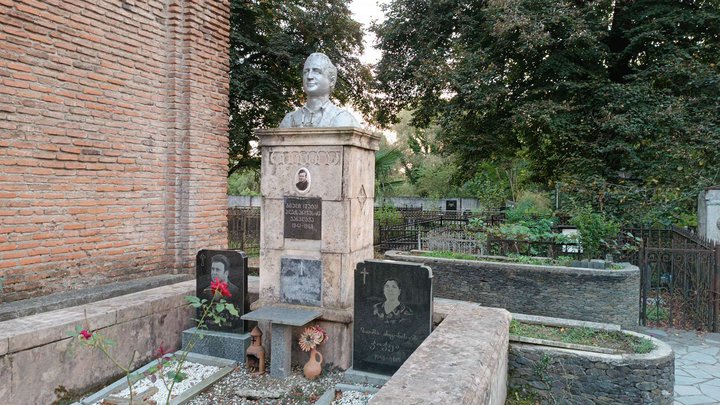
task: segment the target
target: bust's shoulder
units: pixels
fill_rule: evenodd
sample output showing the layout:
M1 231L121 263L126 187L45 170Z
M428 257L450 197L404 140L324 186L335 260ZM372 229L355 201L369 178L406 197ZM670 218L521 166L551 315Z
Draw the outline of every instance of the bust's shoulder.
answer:
M330 126L335 127L360 127L361 125L349 111L343 108L341 108L333 104L331 104L328 109L328 113L332 116L332 121Z
M294 110L287 113L284 117L279 126L279 128L288 128L296 126L298 126L293 123L298 121L298 120L295 115L302 114L301 109L302 108L295 108Z

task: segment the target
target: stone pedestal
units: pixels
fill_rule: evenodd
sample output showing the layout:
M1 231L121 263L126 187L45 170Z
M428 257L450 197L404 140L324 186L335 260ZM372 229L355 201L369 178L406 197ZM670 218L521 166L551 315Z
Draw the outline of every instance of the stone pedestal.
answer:
M182 348L187 347L187 343L198 333L203 334L202 338L197 339L194 346L189 352L205 355L233 360L241 364L245 364L245 354L247 349L250 345L252 340L249 333L241 334L218 331L203 330L201 333L195 327L183 331L182 336Z
M720 242L720 186L714 186L706 189L699 194L698 203L698 233L702 237Z
M259 301L254 304L253 309L270 304L282 304L318 309L322 312L319 322L329 333L329 341L320 347L327 363L346 369L351 365L352 337L353 274L356 263L373 257L374 153L379 147L379 137L363 130L349 128L300 128L262 129L257 131L262 149L260 284ZM303 329L296 327L295 336Z

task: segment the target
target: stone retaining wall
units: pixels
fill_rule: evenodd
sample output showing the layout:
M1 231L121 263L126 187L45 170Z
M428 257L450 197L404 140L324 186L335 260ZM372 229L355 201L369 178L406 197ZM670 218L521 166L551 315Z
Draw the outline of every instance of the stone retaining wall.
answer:
M66 333L79 325L86 327L116 341L118 345L112 349L112 354L124 365L134 358L133 367L139 367L152 358L152 353L162 345L165 349L174 350L180 348L181 332L193 325L194 310L189 307L184 297L195 294L195 279L82 305L41 313L0 322L0 404L45 404L61 402L69 396L83 393L94 388L101 388L103 384L118 379L122 374L101 352L78 346ZM250 300L257 300L259 278L250 276L248 282Z
M639 292L640 272L638 267L628 264L621 270L601 270L554 266L545 266L435 258L415 256L403 252L389 251L384 255L389 259L423 263L432 267L434 296L480 303L484 306L505 308L510 312L598 322L619 324L628 329L636 328L639 317Z
M503 405L506 399L507 365L510 314L502 309L482 307L471 303L446 300L435 300L435 315L447 315L437 328L433 331L375 396L370 400L369 404L449 404L458 405L481 404Z
M516 343L510 343L509 359L508 386L510 390L534 394L544 403L565 403L577 405L612 404L642 404L669 405L673 403L674 381L674 353L668 345L650 336L635 334L654 341L656 349L647 354L611 355Z

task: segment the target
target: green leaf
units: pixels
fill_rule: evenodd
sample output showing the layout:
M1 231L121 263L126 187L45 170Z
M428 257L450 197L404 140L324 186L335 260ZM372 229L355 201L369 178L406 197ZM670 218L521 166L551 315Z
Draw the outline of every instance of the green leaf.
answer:
M196 305L194 304L200 304L200 299L196 296L185 296L186 301L188 301L188 303L194 306Z
M221 303L217 303L219 304L216 304L215 309L218 313L222 312L225 308L225 304Z
M226 308L231 315L236 317L239 316L239 313L235 306L231 304L227 304L226 307Z

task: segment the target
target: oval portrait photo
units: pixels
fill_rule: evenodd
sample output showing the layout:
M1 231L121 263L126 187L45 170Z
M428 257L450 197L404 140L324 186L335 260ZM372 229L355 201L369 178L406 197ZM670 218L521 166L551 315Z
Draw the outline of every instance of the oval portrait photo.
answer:
M311 179L309 171L305 168L300 168L297 172L295 176L295 186L298 191L302 193L309 191Z

